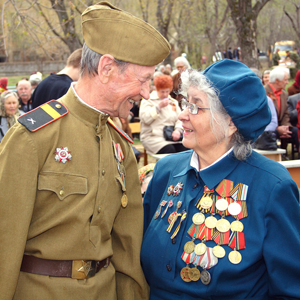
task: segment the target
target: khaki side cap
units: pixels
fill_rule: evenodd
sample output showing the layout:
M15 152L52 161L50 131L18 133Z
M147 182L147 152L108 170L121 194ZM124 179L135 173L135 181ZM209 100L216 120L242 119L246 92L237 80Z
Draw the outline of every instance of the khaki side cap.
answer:
M85 42L88 47L99 54L110 54L119 60L145 66L153 66L158 64L164 60L170 53L170 46L168 42L154 27L140 19L126 12L120 10L107 2L100 2L99 4L89 7L82 15L82 29Z

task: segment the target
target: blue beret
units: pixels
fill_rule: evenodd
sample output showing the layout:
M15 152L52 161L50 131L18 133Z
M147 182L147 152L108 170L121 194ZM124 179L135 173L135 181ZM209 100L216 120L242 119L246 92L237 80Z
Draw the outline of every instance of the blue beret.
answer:
M206 69L203 73L211 82L212 86L219 92L219 98L225 109L230 116L233 122L246 141L255 141L259 135L263 132L265 128L271 121L271 113L269 108L265 89L264 88L259 77L243 63L227 59L224 59L213 64Z

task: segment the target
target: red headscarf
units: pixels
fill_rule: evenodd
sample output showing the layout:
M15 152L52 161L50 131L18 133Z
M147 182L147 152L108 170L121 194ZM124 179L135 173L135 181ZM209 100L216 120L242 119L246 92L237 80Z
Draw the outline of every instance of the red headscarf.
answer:
M300 70L298 70L295 77L295 82L293 84L296 88L300 89Z
M0 78L0 94L5 91L7 90L7 88L8 78L2 77L4 78Z

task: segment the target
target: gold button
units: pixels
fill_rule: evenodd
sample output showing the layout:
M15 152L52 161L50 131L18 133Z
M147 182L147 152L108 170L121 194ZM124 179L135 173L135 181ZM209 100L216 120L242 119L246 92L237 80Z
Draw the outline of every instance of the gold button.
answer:
M63 196L65 194L64 190L60 190L59 194L61 195L59 196Z
M105 170L103 168L102 173L103 176L105 174Z
M60 104L56 104L55 107L59 109L61 108L61 105Z
M98 213L102 212L101 211L101 206L99 206L98 209Z

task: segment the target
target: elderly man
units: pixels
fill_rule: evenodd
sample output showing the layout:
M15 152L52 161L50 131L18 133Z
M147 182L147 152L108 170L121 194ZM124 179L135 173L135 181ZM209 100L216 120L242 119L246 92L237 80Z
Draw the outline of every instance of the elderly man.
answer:
M150 25L104 1L86 9L82 16L82 28L84 40L80 78L59 101L50 101L20 118L18 123L5 136L0 147L0 188L1 192L0 211L1 241L0 251L1 255L0 266L1 277L0 294L2 300L55 299L78 299L133 300L148 299L148 288L140 264L140 251L143 227L143 210L136 161L127 136L108 117L127 117L134 101L149 97L149 82L157 64L164 60L170 52L170 44Z
M32 101L31 97L32 91L32 87L30 81L26 80L27 79L23 79L18 82L17 87L16 87L19 98L20 105L19 109L25 112L32 110Z
M272 99L277 113L278 121L278 126L276 130L277 138L285 139L291 137L293 141L297 148L299 148L298 133L297 127L292 127L290 121L290 117L288 109L287 98L288 100L288 95L285 90L286 84L287 86L289 76L289 72L287 68L277 67L270 72L269 83L265 85L265 89L268 96ZM286 140L282 140L283 146L286 144Z
M177 57L174 61L174 63L175 67L178 71L179 72L172 76L173 82L173 89L171 93L170 92L171 97L179 101L180 104L180 100L184 97L179 93L181 86L181 81L180 76L182 72L191 67L188 61L184 56L179 56L181 57Z

